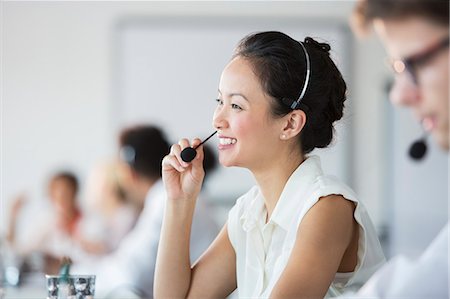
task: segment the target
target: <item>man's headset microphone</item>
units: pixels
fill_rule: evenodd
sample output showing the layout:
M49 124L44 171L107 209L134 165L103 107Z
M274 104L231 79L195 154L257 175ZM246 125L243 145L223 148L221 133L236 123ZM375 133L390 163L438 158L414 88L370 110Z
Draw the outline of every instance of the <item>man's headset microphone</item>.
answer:
M412 143L409 149L409 155L412 159L417 161L422 160L425 156L427 151L427 147L426 140L427 135L426 135Z

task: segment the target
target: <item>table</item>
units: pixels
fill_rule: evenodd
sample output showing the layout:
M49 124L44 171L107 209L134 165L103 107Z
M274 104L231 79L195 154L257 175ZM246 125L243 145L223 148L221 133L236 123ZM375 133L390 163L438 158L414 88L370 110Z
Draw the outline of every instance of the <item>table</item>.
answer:
M41 273L28 273L22 278L20 286L7 286L3 289L5 293L3 299L35 299L46 298L47 294L46 289L46 281L45 274Z

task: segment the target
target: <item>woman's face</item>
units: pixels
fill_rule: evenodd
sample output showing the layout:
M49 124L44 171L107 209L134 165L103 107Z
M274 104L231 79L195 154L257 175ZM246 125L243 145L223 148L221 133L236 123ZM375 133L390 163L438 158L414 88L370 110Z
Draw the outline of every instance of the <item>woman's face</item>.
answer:
M280 143L280 137L282 126L281 118L277 119L272 116L270 110L270 97L264 92L259 79L254 73L251 64L246 58L236 57L225 67L220 80L219 87L218 104L213 117L213 126L218 129L219 145L219 162L225 166L239 166L254 170L264 167L273 162Z

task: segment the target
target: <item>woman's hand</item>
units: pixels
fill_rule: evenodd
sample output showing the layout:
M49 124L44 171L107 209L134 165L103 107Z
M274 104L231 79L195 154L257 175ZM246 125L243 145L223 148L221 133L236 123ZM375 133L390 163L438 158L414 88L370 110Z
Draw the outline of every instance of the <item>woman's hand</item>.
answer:
M182 199L187 200L195 200L200 192L205 173L203 167L203 150L202 146L196 149L197 153L196 157L189 163L182 161L180 154L183 149L190 146L193 148L202 142L197 138L192 141L191 145L187 139L181 139L178 144L172 145L170 152L162 161L162 177L166 191L169 200L178 200Z

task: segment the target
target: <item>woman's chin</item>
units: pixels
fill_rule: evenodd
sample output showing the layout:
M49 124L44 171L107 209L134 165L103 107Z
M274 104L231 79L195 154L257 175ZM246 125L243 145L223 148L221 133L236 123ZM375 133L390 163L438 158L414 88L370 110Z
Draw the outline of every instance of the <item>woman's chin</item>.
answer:
M219 156L219 162L222 166L227 167L228 167L236 166L234 162L233 164L233 160L229 159L225 159L225 158Z

